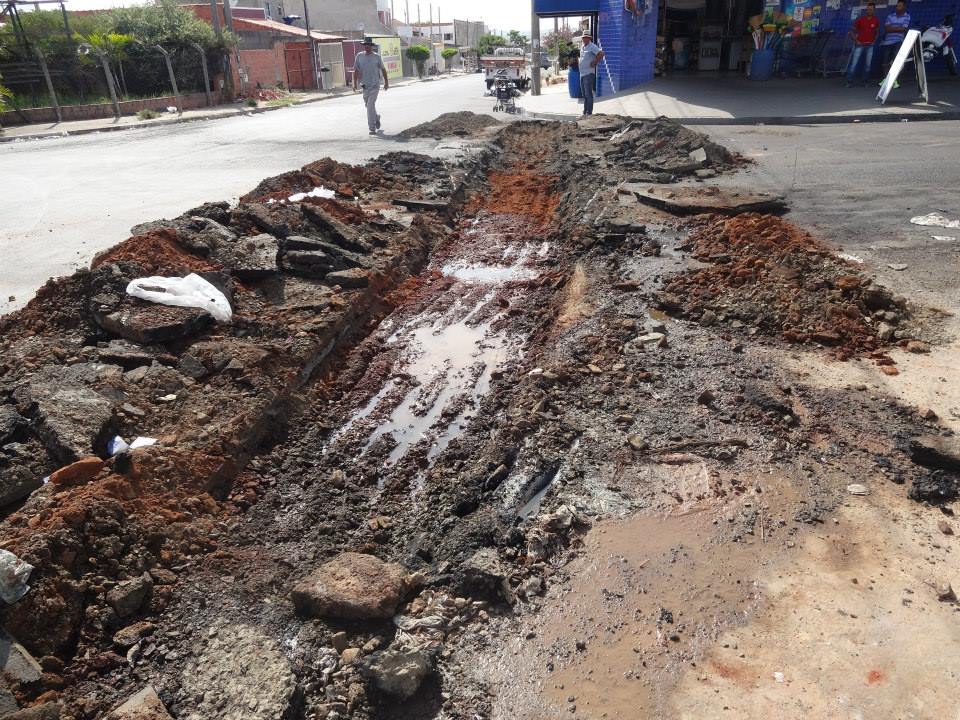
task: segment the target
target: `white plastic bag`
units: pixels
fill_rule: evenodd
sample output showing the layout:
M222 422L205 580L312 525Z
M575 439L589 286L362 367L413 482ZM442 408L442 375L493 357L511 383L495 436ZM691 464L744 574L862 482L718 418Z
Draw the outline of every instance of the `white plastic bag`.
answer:
M173 306L202 308L211 314L218 322L227 323L232 320L232 311L225 295L209 282L196 274L191 274L185 277L150 277L135 279L128 284L126 292L132 296L152 302Z
M13 604L22 598L29 590L28 579L34 567L20 559L12 553L6 550L0 549L0 597L8 604Z

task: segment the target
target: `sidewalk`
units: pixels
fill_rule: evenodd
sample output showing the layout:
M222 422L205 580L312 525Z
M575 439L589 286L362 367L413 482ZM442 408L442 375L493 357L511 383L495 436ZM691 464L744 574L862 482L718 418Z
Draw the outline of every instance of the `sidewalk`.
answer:
M960 119L960 79L935 77L929 81L930 104L914 101L917 94L914 82L904 82L901 89L893 91L885 105L880 105L875 99L878 87L874 84L863 87L846 88L843 77L791 79L774 79L764 82L754 82L740 76L707 73L699 75L656 79L636 89L597 99L594 112L645 118L664 116L691 124L727 124L760 123L777 124L871 122L909 120ZM582 104L570 98L566 84L545 87L540 97L523 97L521 104L527 117L548 119L573 119L582 112Z
M0 143L132 129L244 115L252 115L325 100L353 93L352 88L343 87L328 91L300 92L290 94L295 102L272 105L266 101L255 107L247 107L242 101L194 110L184 111L181 115L171 114L148 120L141 120L136 116L123 116L119 119L107 118L56 123L46 123L3 127L0 137ZM419 79L415 78L404 78L391 82L391 87L403 87L416 83L461 76L454 74Z

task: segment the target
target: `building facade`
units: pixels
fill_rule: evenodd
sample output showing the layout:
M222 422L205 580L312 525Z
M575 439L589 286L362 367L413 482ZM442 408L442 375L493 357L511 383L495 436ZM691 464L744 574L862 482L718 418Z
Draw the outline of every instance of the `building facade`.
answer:
M747 18L759 12L786 25L789 37L784 40L782 47L812 45L817 38L820 55L813 69L824 74L842 72L850 47L847 35L855 19L864 11L864 0L698 0L534 0L534 10L540 18L584 18L606 56L598 70L598 94L608 95L635 87L653 79L656 71L687 73L712 72L742 73L750 59L754 44L747 28ZM957 0L906 0L912 28L921 30L942 21L945 16L953 12ZM894 8L894 0L877 1L876 14L883 20ZM927 66L927 73L937 74L947 71L941 60ZM779 69L789 75L792 69L782 63ZM879 71L880 53L875 53L875 69ZM661 57L657 68L658 43Z

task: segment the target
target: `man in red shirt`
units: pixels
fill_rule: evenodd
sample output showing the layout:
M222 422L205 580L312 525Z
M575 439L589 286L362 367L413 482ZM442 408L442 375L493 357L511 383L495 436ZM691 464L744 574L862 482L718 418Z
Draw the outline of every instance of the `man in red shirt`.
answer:
M855 43L848 63L846 77L846 86L851 88L854 83L860 61L864 59L861 85L865 85L870 73L873 59L874 45L878 37L881 23L875 14L875 6L873 2L869 2L866 6L865 14L861 15L853 24L849 34Z

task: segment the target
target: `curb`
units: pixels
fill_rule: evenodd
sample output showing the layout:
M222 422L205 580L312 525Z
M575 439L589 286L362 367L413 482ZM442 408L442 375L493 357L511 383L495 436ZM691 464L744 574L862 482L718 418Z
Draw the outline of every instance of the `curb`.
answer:
M814 125L897 122L924 122L960 120L960 111L945 111L941 112L872 114L835 116L831 115L791 116L754 116L731 118L697 117L667 117L683 125L721 126L726 125ZM524 110L523 116L527 118L554 121L575 121L582 117L578 114L532 112ZM651 118L636 118L642 120Z
M209 113L185 118L181 117L161 120L145 125L124 125L56 131L5 137L0 134L0 143L8 143L26 140L38 140L107 132L114 132L180 124L207 120L228 118L243 115L254 115L313 103L331 99L347 94L347 91L336 90L325 96L307 98L290 105L282 105L252 108L238 108L235 112L225 113Z
M316 97L310 97L292 104L252 108L240 108L231 113L209 113L185 118L181 117L161 120L144 125L127 125L109 126L71 130L51 131L26 135L6 136L0 135L0 143L9 143L21 141L49 139L98 133L132 130L209 120L221 119L235 117L242 115L248 116L310 104L352 94L352 90L348 88L338 89L327 95ZM446 76L435 78L426 78L422 80L414 80L391 86L399 88L430 80L447 79Z

